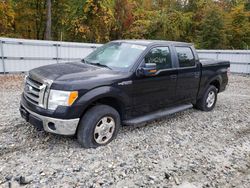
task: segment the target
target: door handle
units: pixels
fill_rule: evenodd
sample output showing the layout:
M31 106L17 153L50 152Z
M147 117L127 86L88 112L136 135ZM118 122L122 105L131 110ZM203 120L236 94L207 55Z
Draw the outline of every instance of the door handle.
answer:
M170 75L170 78L173 79L177 79L177 75Z

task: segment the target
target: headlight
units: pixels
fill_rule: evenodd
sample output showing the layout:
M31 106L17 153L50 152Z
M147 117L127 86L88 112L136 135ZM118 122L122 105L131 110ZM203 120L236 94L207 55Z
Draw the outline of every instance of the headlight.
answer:
M78 92L76 91L64 91L54 90L50 90L49 98L48 103L48 109L53 110L55 110L59 105L64 106L71 106L77 98L78 96Z

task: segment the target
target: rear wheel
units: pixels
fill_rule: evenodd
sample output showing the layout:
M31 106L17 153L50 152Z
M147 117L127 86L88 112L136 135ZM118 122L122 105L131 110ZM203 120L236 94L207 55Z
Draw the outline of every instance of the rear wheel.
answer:
M87 148L95 148L99 146L105 145L111 142L116 136L120 127L120 117L118 112L113 108L109 106L105 105L97 105L88 110L81 120L78 128L77 135L78 142L84 147Z
M201 99L197 101L196 107L201 110L204 111L209 111L213 110L217 101L217 88L215 86L211 85L210 85L206 91Z

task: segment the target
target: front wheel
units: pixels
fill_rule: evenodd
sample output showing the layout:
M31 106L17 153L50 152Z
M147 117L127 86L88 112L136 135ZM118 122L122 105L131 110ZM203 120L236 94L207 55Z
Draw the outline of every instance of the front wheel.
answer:
M116 136L120 127L120 116L118 112L113 108L109 106L105 105L96 105L87 111L85 115L82 118L79 125L77 133L77 138L79 143L85 148L96 148L96 147L105 145L111 142Z
M201 110L204 111L209 111L213 110L217 101L217 88L215 86L211 85L210 85L204 94L202 98L197 101L196 107Z

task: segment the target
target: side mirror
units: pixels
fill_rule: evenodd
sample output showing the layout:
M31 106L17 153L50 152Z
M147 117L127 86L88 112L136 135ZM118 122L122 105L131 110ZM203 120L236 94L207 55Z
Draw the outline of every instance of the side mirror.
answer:
M154 63L148 63L146 64L142 67L140 68L138 73L139 73L140 76L154 76L157 71L156 68L156 64Z

